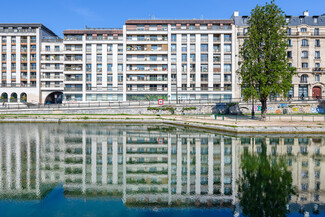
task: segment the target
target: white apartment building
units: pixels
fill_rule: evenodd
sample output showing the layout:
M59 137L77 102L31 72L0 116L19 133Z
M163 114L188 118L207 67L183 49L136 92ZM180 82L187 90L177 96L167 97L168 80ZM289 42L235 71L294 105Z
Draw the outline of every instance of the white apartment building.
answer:
M44 37L56 37L56 35L50 30L41 24L9 24L0 24L0 39L1 43L0 50L1 55L0 74L1 85L0 86L0 91L1 101L10 102L40 102L40 57L41 39Z
M138 99L153 99L162 98L168 100L184 99L188 100L211 99L230 99L235 96L234 91L233 80L235 76L234 59L235 28L232 20L197 20L127 20L124 29L124 35L126 35L126 90L127 100Z
M64 31L64 40L60 39L56 35L41 24L0 24L2 45L1 82L0 94L5 102L58 103L62 102L93 101L156 100L160 98L167 100L232 99L235 95L235 86L233 85L235 77L235 70L233 66L235 62L235 29L233 20L127 20L122 29L99 29L69 30Z

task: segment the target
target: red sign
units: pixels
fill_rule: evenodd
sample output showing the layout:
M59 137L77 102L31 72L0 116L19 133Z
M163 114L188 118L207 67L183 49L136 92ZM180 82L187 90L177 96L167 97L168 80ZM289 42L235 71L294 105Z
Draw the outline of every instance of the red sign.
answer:
M158 138L158 144L163 144L163 138Z
M163 99L158 99L158 105L163 105Z

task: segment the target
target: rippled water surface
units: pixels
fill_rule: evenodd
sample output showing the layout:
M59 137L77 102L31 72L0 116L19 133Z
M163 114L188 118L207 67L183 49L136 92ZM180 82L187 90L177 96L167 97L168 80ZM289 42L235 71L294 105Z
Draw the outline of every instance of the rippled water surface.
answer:
M220 133L189 129L166 125L73 124L0 124L0 216L175 216L242 216L246 214L253 216L268 216L268 211L275 217L274 207L278 208L280 215L299 216L325 216L325 137L320 135L228 135Z

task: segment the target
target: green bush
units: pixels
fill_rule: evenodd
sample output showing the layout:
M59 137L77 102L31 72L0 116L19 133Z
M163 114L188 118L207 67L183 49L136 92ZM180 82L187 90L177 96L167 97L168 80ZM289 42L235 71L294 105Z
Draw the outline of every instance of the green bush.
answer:
M187 111L194 110L198 109L195 107L183 107L182 110L182 112Z

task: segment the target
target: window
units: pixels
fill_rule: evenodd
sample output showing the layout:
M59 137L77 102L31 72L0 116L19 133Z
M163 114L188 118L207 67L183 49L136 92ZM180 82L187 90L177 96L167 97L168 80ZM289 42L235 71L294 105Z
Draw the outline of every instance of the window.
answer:
M308 51L302 51L301 56L301 58L308 58Z
M118 72L123 72L123 64L118 64Z
M187 35L186 34L182 34L182 42L186 42L187 40Z
M320 59L320 51L315 51L315 59Z
M292 47L292 40L290 39L289 38L287 42L288 46L288 47Z
M182 50L182 52L187 52L187 45L186 44L182 44L182 48L181 46Z
M196 47L195 44L191 44L190 47L190 52L195 52L196 51Z
M224 35L224 41L226 42L230 42L231 40L231 35Z
M314 31L314 35L319 35L319 28L315 28Z
M287 51L287 58L292 58L292 51Z
M206 44L201 44L201 52L208 52L208 45Z
M304 39L303 38L301 45L302 46L306 47L307 45L308 47L308 40Z
M171 40L172 42L176 42L176 35L174 34L171 35Z
M191 62L195 62L195 54L190 54L190 60Z
M317 74L315 76L315 81L318 82L320 81L320 76L321 75Z
M102 72L102 64L97 64L97 72Z
M287 35L291 35L291 28L288 28L287 31Z
M314 24L317 24L318 22L318 17L313 17Z
M208 62L208 55L206 54L201 54L201 62Z
M225 45L224 46L224 52L231 52L231 45L227 45L229 44Z
M202 34L201 37L201 42L208 42L208 35L206 34Z
M123 80L123 75L120 75L119 73L118 78L118 82L122 82Z
M176 44L171 44L171 52L176 52Z
M300 83L307 83L308 76L306 75L302 75L300 81Z
M298 92L300 99L304 99L304 97L308 97L308 85L299 85L299 92ZM306 150L302 150L306 152L307 152L307 147ZM302 151L301 149L300 151Z
M302 63L302 68L308 68L308 63Z
M55 46L55 51L60 51L60 47L59 46Z
M201 24L200 27L201 30L206 30L207 29L207 25L205 24Z
M46 46L45 49L46 51L50 51L50 46Z
M108 72L112 72L112 64L107 64L107 70Z
M299 20L300 24L303 24L304 22L304 17L300 17Z
M307 32L307 30L308 29L304 28L299 29L302 31L300 32Z
M182 62L186 62L187 60L187 55L186 54L182 54Z
M98 44L97 47L97 52L102 52L102 45Z
M232 68L231 70L231 64L224 64L224 72L231 72Z
M208 65L204 64L202 64L201 67L201 72L208 72Z
M317 39L315 41L315 47L320 47L320 41L321 40Z

